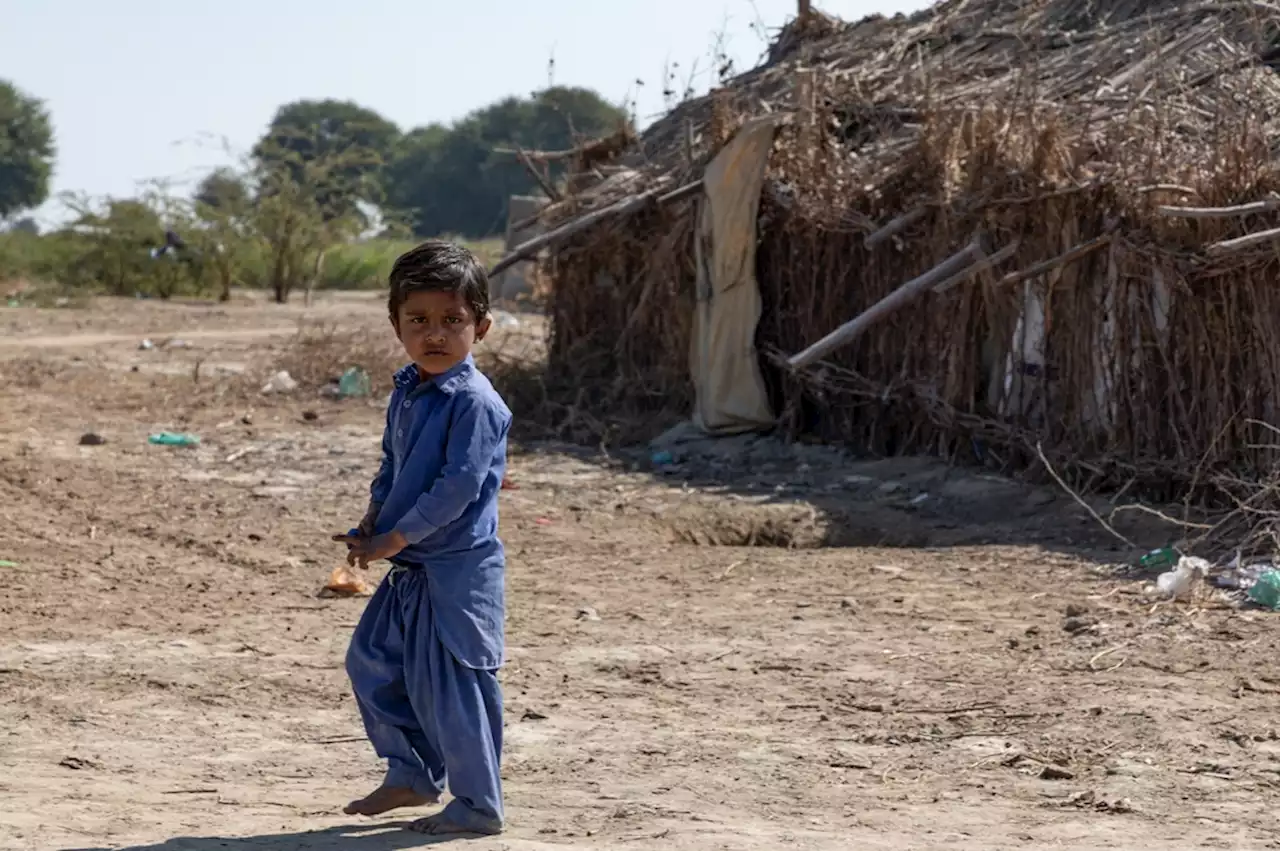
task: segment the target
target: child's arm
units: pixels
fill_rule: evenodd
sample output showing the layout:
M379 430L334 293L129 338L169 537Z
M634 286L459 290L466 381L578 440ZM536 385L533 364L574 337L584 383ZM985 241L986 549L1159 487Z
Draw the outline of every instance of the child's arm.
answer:
M391 433L391 412L395 407L394 397L388 405L386 422L382 439L380 467L370 486L370 501L366 512L359 526L359 532L370 537L383 503L388 498L393 481L394 470L391 455L390 437Z
M499 445L506 439L511 417L499 406L488 404L482 396L465 396L459 400L459 408L450 425L450 433L440 476L395 525L394 531L402 534L409 544L416 544L438 529L456 520L468 506L478 498L485 479L490 472Z

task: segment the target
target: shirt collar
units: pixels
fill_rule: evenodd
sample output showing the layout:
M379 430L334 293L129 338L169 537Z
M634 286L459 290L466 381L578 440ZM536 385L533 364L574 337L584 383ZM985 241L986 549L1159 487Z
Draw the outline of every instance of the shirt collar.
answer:
M444 373L433 377L431 381L438 389L447 395L453 395L466 381L474 367L474 360L472 355L468 354L463 360ZM415 364L409 363L394 374L394 383L397 388L408 389L412 390L421 383L421 377Z

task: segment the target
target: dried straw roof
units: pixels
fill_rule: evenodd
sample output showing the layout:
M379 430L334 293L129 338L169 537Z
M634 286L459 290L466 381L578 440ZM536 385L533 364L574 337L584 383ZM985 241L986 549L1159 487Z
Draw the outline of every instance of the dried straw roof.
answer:
M888 182L905 166L903 155L925 143L939 143L938 129L969 134L968 151L973 151L975 120L1000 138L1000 157L1011 167L1035 173L1042 183L1077 184L1083 180L1141 183L1168 182L1199 189L1225 181L1235 186L1250 182L1239 170L1275 159L1271 144L1280 123L1280 84L1268 63L1280 60L1280 6L1265 2L1173 2L1157 0L947 0L916 14L846 23L818 14L784 28L765 63L708 95L685 102L650 127L627 162L639 172L632 180L613 180L573 202L574 213L660 182L675 183L696 175L700 166L743 118L793 107L797 69L814 69L818 116L829 151L820 178L846 199ZM563 208L550 216L559 219L573 213Z

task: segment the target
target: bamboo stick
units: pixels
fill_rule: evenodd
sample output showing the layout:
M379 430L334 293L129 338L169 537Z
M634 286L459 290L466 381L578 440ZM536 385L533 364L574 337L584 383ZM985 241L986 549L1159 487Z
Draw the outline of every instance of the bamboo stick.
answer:
M935 286L932 291L937 294L942 294L980 272L991 268L1011 258L1017 251L1020 246L1020 240L1015 240L994 254L980 256L975 263L948 278Z
M853 319L839 327L809 347L788 359L788 365L794 369L802 368L824 358L837 349L850 343L876 322L927 292L939 283L947 281L958 272L974 265L981 252L980 242L976 239L965 248L923 274L905 283Z
M546 177L538 170L526 151L517 144L515 150L518 158L527 171L539 185L552 203L562 200L560 194Z
M1212 256L1222 255L1245 249L1263 243L1280 239L1280 227L1210 244L1206 249L1206 253Z
M1061 266L1081 258L1109 244L1112 238L1112 234L1105 234L1088 242L1075 246L1062 254L1022 270L1010 273L1001 278L996 284L1001 286L1016 284L1028 279L1045 274Z
M1155 208L1157 212L1167 216L1192 219L1206 219L1227 218L1276 211L1280 208L1280 198L1270 198L1261 201L1226 207L1187 207L1162 205Z
M867 236L864 240L864 247L871 248L889 239L915 222L924 217L928 209L922 206L911 210L895 218L882 227Z

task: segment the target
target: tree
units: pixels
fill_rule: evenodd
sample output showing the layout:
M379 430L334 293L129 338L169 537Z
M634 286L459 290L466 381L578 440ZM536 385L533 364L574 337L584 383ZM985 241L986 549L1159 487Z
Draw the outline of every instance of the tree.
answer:
M40 205L48 196L55 152L51 120L42 102L23 93L10 83L0 79L0 219Z
M211 172L201 181L194 195L194 199L198 205L202 205L215 209L235 210L247 206L250 193L245 181L240 174L228 167L219 167Z
M276 165L259 166L255 179L259 193L250 208L248 227L267 257L269 283L277 303L285 303L293 290L305 284L309 303L311 289L321 272L327 252L335 245L358 233L365 222L357 210L334 205L336 196L331 190L339 181L334 178L349 170L351 150L307 160L290 161L290 167L281 168Z
M325 216L334 219L358 215L360 201L379 206L383 201L383 170L402 134L397 126L377 113L353 102L327 99L323 100L301 100L285 105L278 110L266 133L253 149L253 156L259 167L269 172L285 170L296 185L312 185ZM327 162L323 184L315 184L314 175L304 175L307 165L322 160Z
M388 200L392 206L410 212L416 233L425 236L452 233L474 237L485 236L500 229L509 195L538 192L537 183L513 156L494 149L515 144L528 149L559 150L571 148L584 138L607 135L627 123L626 111L585 88L553 87L527 98L507 98L468 115L450 127L431 125L411 131L401 139L386 171Z

